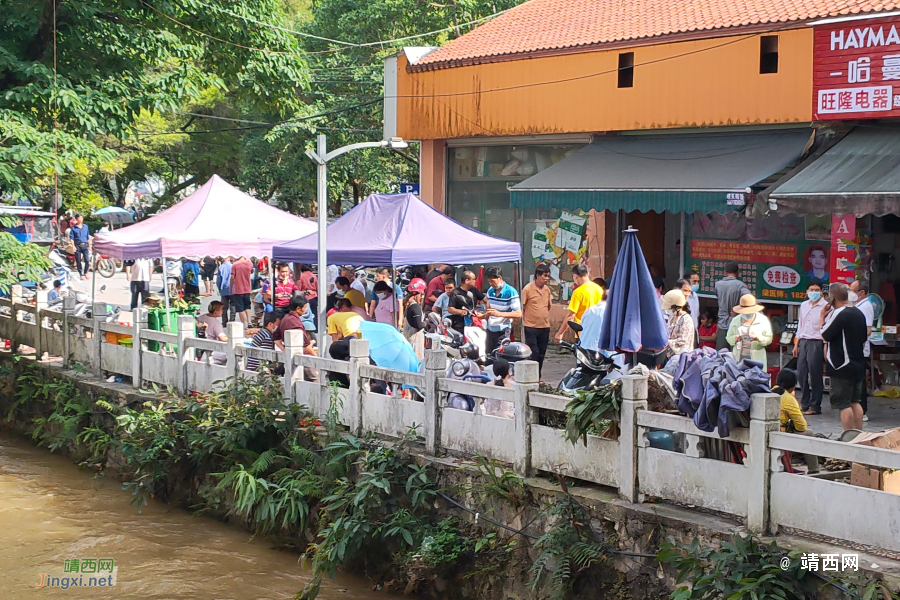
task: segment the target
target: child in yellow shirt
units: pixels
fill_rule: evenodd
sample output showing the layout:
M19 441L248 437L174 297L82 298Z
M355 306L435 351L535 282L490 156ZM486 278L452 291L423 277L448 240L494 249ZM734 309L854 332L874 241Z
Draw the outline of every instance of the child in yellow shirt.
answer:
M771 391L781 396L780 424L782 432L795 433L803 435L812 435L794 394L797 383L797 377L794 371L787 369L781 369L778 374L775 385ZM808 474L818 473L818 457L804 454L803 457L808 467Z

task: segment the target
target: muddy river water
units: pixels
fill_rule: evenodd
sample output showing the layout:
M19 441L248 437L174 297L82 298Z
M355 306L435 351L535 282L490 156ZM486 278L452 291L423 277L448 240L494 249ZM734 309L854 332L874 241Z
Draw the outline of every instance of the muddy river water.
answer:
M140 514L130 505L131 495L113 478L95 478L92 473L81 471L66 458L0 433L0 600L48 597L81 599L110 598L125 600L187 599L194 600L279 600L292 598L310 579L295 554L272 549L265 540L251 539L251 535L206 517L194 516L180 509L152 501ZM323 600L349 599L390 600L399 596L373 591L365 580L346 577L324 582L319 597ZM62 590L66 577L81 583ZM110 568L114 569L114 588L105 587L111 580Z

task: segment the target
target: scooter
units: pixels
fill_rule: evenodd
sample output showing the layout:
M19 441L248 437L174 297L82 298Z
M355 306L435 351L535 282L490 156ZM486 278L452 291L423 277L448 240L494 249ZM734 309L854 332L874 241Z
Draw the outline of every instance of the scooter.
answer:
M623 375L614 361L611 355L607 355L602 352L583 348L579 345L561 341L560 345L572 352L576 359L576 366L568 371L559 384L557 391L564 395L573 396L578 392L595 390L622 377ZM582 330L582 325L569 320L568 327L579 334Z

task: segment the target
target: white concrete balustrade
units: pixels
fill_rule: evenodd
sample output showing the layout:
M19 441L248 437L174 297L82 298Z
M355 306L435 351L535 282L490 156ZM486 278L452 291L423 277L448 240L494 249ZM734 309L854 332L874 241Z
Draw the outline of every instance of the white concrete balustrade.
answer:
M562 429L541 424L543 415L564 418L568 398L538 392L538 365L531 361L515 363L515 383L509 388L446 379L447 355L441 350L427 350L422 373L401 372L370 365L366 340L351 341L349 362L304 355L302 331L287 331L284 352L249 348L240 323L227 325L228 342L196 338L192 317L180 316L176 333L149 331L145 310L137 309L131 327L106 322L106 318L75 317L68 307L61 311L48 310L42 292L33 306L16 299L0 299L0 338L35 348L37 355L61 356L66 366L80 365L97 374L128 377L137 389L154 383L183 393L212 391L234 377L257 377L245 368L248 357L285 365L284 401L303 405L324 418L336 393L339 418L355 434L373 433L398 439L413 429L424 441L426 453L470 457L479 454L508 463L519 474L556 473L616 489L623 499L639 504L650 497L725 513L746 524L749 531L776 533L782 526L900 552L900 496L831 480L786 473L781 466L782 453L811 454L889 469L900 469L900 453L779 432L779 398L772 394L753 395L748 428L734 427L726 441L737 442L747 455L742 466L704 456L703 438L721 439L717 434L698 431L690 418L647 411L647 379L637 376L624 377L618 440L590 435L574 444L566 440ZM646 435L655 430L669 431L680 439L681 452L652 448ZM475 399L474 412L451 409L446 402L449 393L467 394ZM132 347L107 342L106 333L132 336ZM385 382L387 394L373 392L371 381ZM225 365L211 363L213 352L225 355ZM106 305L97 303L93 314L106 315ZM331 385L333 379L342 379L342 386Z

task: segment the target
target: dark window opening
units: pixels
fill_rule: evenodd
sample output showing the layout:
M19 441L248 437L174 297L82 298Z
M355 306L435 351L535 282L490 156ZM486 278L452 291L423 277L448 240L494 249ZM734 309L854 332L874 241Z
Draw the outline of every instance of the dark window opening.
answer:
M625 53L620 53L618 57L618 88L629 88L633 87L634 77L634 52L627 52Z
M759 70L760 74L778 73L778 36L762 36L760 39L760 66Z

